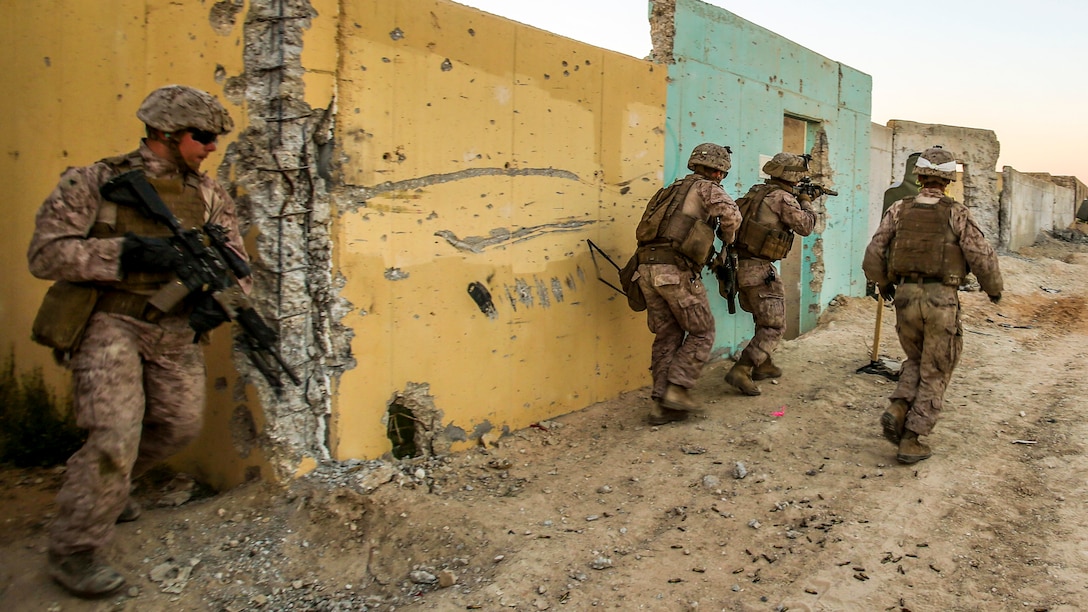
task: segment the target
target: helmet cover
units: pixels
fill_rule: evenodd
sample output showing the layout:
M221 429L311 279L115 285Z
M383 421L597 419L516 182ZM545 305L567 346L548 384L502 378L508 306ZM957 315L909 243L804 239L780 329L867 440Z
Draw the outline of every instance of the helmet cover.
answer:
M727 146L723 146L712 143L704 143L695 147L692 151L687 164L688 169L694 171L696 166L702 166L726 172L731 168L731 149Z
M784 152L777 154L770 160L764 164L762 171L769 176L789 182L795 183L801 180L805 176L808 171L808 157Z
M190 127L220 135L230 132L233 127L233 122L228 112L216 98L201 90L182 85L168 85L152 91L145 99L136 113L137 117L148 126L166 132L176 132Z
M926 150L918 157L915 167L915 174L920 177L925 176L933 176L951 181L956 181L957 166L955 155L939 146L935 146Z

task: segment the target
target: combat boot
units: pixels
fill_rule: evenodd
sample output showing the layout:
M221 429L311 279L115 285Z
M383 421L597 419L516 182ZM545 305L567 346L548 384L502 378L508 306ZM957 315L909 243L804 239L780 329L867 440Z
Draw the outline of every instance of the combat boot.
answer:
M922 443L918 439L918 434L908 429L903 429L902 436L899 445L897 459L900 463L907 464L913 464L926 459L932 455L930 447Z
M142 515L142 508L136 500L130 497L127 502L125 507L117 518L115 523L122 523L135 521Z
M82 551L64 556L50 551L48 558L48 572L55 581L73 594L84 598L101 596L111 593L125 584L125 578L107 564L96 559L93 551Z
M769 356L764 362L754 368L753 368L751 377L753 381L756 381L768 379L776 379L782 377L783 371L774 364Z
M750 396L756 396L761 394L759 387L752 381L753 363L743 355L727 373L725 377L725 382L737 388L744 394Z
M665 407L661 405L660 401L655 401L651 408L648 420L649 424L656 426L674 422L686 420L689 413L685 411L673 410Z
M882 415L880 420L883 430L884 437L893 444L899 444L904 432L904 424L909 407L906 401L902 399L893 399L887 409Z
M699 410L700 406L690 396L686 388L670 383L667 387L666 391L660 402L662 407L676 411L692 411Z

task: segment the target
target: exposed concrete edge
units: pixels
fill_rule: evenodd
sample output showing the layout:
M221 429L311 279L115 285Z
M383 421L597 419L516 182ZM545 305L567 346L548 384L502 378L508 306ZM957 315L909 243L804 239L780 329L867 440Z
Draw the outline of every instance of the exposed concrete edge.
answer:
M251 240L255 284L252 296L260 312L280 335L280 352L304 382L297 388L290 383L278 394L249 363L243 352L235 351L233 360L245 380L235 391L235 399L255 403L247 394L255 392L264 415L260 441L278 480L292 479L302 462L330 460L328 424L334 379L355 364L349 348L353 333L340 322L350 308L338 295L342 280L333 277L331 227L331 171L327 162L333 139L336 111L335 100L329 100L327 108L311 108L305 101L302 61L303 36L316 14L308 0L250 0L244 28L244 74L229 79L224 88L244 101L250 123L230 147L219 173L224 184L232 186L243 231Z
M650 0L650 13L649 17L652 43L651 60L656 63L663 64L673 64L675 60L673 52L676 32L675 16L676 6L676 0Z

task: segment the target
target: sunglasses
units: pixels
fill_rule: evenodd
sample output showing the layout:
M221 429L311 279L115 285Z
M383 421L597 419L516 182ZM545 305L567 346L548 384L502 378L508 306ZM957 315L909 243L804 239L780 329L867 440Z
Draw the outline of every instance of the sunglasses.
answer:
M215 143L218 137L217 133L194 128L190 128L187 130L190 134L192 139L202 145L209 145Z

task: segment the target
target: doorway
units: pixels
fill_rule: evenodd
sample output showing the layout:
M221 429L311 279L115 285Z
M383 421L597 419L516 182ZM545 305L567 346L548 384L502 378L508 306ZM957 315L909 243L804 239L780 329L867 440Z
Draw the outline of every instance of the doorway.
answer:
M810 245L805 244L804 238L796 235L794 245L788 257L779 262L780 271L784 287L785 301L786 326L783 338L794 339L801 334L802 306L802 265L809 257ZM813 153L812 148L821 123L791 115L783 115L783 130L782 151L799 155Z

